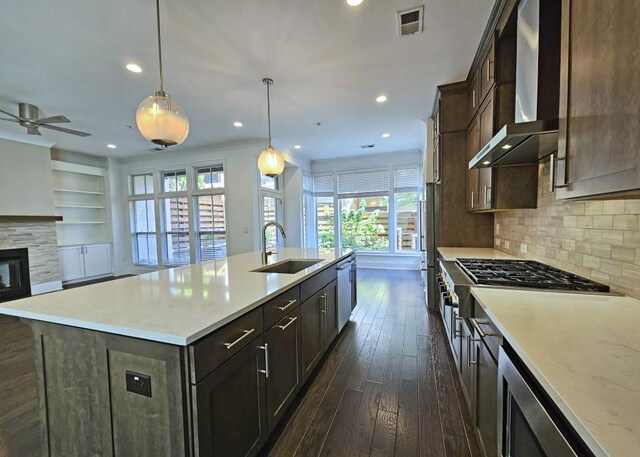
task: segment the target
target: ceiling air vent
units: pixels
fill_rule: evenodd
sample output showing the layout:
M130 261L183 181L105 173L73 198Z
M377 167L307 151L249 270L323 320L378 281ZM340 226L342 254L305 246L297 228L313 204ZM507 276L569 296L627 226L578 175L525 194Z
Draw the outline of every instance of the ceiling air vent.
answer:
M363 149L367 149L376 147L375 146L375 144L369 144L365 145L363 145L359 146Z
M399 36L408 36L423 32L424 5L419 7L397 12L398 28Z

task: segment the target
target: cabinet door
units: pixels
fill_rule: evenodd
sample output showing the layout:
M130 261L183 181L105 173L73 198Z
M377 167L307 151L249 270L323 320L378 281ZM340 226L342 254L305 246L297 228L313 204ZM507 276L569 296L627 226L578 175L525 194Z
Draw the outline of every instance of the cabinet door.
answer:
M109 244L95 244L91 245L86 245L84 248L85 276L88 277L111 274L113 272L111 258L111 249Z
M466 196L467 211L472 211L476 210L479 204L479 195L478 191L479 187L479 169L467 169ZM469 129L467 135L467 162L471 160L478 152L480 148L480 126L479 119L476 118Z
M472 417L474 413L473 409L474 405L472 401L473 395L473 388L475 361L472 359L473 355L473 343L474 343L472 331L470 329L467 319L463 319L460 325L461 335L460 362L460 372L462 381L463 393L469 406Z
M475 349L476 371L475 394L475 424L480 441L480 445L484 448L484 455L491 456L497 455L497 406L498 372L497 364L492 358L489 351L482 341L477 341L474 345Z
M572 198L631 191L636 195L640 193L640 104L640 92L636 89L640 74L640 54L636 48L640 38L640 2L633 1L621 3L593 0L562 0L561 76L560 81L560 130L558 158L557 182L569 186L558 190L558 198Z
M478 73L477 71L472 80L471 84L469 88L468 97L468 105L470 109L469 119L474 117L479 107L480 103L480 94Z
M479 117L480 131L480 148L484 147L491 139L494 134L494 106L492 93L491 92L481 108ZM479 170L478 178L479 204L480 209L490 209L492 204L492 178L493 172L492 168L483 168Z
M302 337L302 357L303 379L306 380L317 364L322 356L325 348L324 339L324 320L322 317L324 308L324 304L320 297L321 291L312 296L301 305Z
M334 280L322 290L322 300L325 306L325 311L323 314L324 320L324 348L328 347L331 344L338 334L339 329L337 307L337 280Z
M197 438L195 446L196 457L211 457L226 456L243 457L256 455L264 443L268 434L267 427L265 384L265 374L260 371L265 369L265 352L262 348L263 341L261 337L254 341L199 383L193 387L194 419L194 427L197 432Z
M62 247L58 248L58 252L61 271L61 281L67 281L85 278L84 259L84 246L70 246L68 247Z
M273 431L302 385L301 344L301 326L300 311L299 307L285 317L265 333L264 337L269 356L269 377L266 382L268 425L269 432Z
M479 74L481 93L481 98L483 98L489 93L495 82L495 58L494 45L492 44L485 55L480 68L480 74Z

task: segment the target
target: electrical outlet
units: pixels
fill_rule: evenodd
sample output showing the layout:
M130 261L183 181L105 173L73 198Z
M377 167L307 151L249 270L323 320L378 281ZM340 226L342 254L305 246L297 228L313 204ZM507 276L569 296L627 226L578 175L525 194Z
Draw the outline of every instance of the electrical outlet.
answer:
M152 397L151 384L151 377L147 375L142 374L126 370L125 374L126 382L126 390L130 392L148 397Z
M504 247L507 249L511 248L510 247L510 242L509 240L505 240L504 243Z
M527 253L528 251L528 245L524 243L521 243L520 246L520 251L523 253Z

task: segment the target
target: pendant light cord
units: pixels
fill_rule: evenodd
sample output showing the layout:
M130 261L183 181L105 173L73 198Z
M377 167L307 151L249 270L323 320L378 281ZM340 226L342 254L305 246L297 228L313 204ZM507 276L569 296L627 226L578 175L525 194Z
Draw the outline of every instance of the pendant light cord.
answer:
M270 104L270 86L272 83L272 81L266 81L267 90L267 94L268 116L268 132L269 142L268 146L271 148L272 147L271 132L271 120L270 115L271 117Z
M162 57L161 42L160 19L159 0L156 0L157 20L158 47L159 55L159 64L160 86L160 92L163 97L165 95L163 85L163 76Z

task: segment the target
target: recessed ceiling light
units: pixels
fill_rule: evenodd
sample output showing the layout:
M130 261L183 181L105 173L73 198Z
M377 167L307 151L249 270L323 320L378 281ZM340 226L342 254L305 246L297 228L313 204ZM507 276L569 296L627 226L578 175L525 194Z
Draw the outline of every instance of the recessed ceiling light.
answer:
M484 161L483 164L485 165L489 165L492 163L489 161Z
M382 138L389 138L390 136L390 134L388 133L383 133L382 136Z
M234 126L239 128L243 126L243 123L238 121L237 121L233 123Z
M134 73L140 73L142 72L142 68L138 65L134 63L131 63L126 65L127 70Z
M295 145L294 148L297 149L301 149L302 146L300 145Z
M357 6L361 4L362 4L363 0L346 0L347 4L351 6Z
M383 95L381 95L376 98L376 102L381 103L383 103L387 101L388 100L387 96Z
M112 144L107 144L107 148L112 149L116 149L117 147L116 145Z
M502 146L502 149L508 150L509 149L512 147L510 144L504 144L506 145Z

